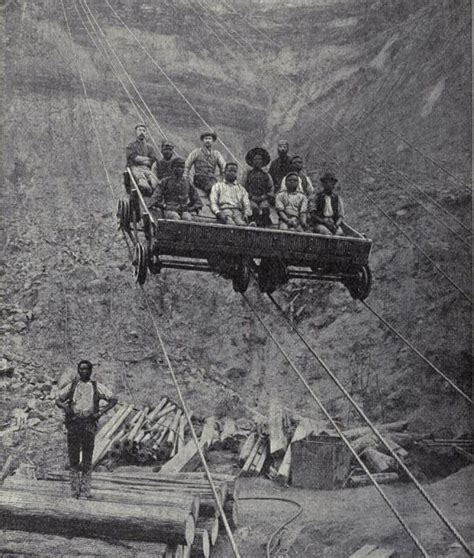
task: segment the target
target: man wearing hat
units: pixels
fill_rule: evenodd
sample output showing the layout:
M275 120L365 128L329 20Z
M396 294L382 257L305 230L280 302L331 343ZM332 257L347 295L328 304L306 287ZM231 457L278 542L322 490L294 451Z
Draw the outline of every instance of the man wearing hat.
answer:
M309 209L311 226L315 233L326 235L344 235L341 225L344 217L344 208L342 199L338 194L333 191L334 187L338 180L332 172L326 172L320 179L323 187L323 191L319 192L311 199Z
M115 406L118 400L106 386L91 379L93 364L87 360L81 360L76 367L78 376L64 386L59 393L55 404L65 412L65 424L67 432L67 444L70 466L71 496L75 498L82 496L86 498L91 498L91 482L92 462L98 419ZM107 402L105 406L100 406L100 400Z
M225 173L223 181L216 182L212 187L210 195L210 207L219 222L223 224L243 226L248 225L248 219L252 214L248 194L244 187L236 181L237 177L238 167L237 163L229 162L225 166Z
M173 220L183 220L190 221L202 208L202 203L197 190L188 178L183 176L184 172L185 161L181 158L176 157L171 162L171 167L172 175L161 180L147 204L148 208L154 212L157 211L157 217L160 218L163 214L163 218Z
M313 194L314 190L311 180L308 175L304 172L303 159L300 155L295 155L291 157L290 165L291 171L298 174L298 184L297 191L305 194L309 200ZM283 177L281 184L280 191L286 191L286 177Z
M137 183L139 189L143 196L151 196L158 182L156 175L151 170L153 165L157 162L158 158L154 148L151 144L146 141L147 130L145 124L139 124L135 127L136 135L136 140L128 145L126 149L127 166L130 167L131 172Z
M208 196L213 185L216 181L215 171L218 166L220 173L220 179L224 175L225 161L221 153L212 147L213 143L217 140L217 134L212 131L205 131L200 136L202 146L191 151L186 160L185 165L184 176L190 178L191 168L194 168L194 178L193 180L194 186L201 190Z
M290 172L286 177L287 181L287 187L286 191L281 191L277 194L275 202L275 208L279 217L279 228L282 230L293 230L301 232L306 228L307 218L308 201L306 195L297 191L298 183L298 174L294 172Z
M266 150L260 147L255 147L246 154L246 162L252 168L244 173L242 180L242 184L248 193L252 210L251 221L256 223L257 227L269 227L272 223L270 217L270 205L274 200L274 188L273 181L270 175L263 167L268 165L270 161L270 155Z
M273 180L276 192L279 191L282 179L291 171L291 158L288 153L289 149L289 144L287 140L279 140L277 147L278 157L272 161L270 165L269 172Z
M174 144L168 141L169 140L164 140L161 145L161 149L162 159L157 161L152 168L156 175L159 181L172 175L171 163L173 159L174 155Z

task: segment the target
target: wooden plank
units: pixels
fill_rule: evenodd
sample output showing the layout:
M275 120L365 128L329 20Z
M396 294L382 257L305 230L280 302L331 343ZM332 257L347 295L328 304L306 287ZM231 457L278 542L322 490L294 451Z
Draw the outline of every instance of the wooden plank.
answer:
M71 537L83 536L90 538L112 538L116 540L137 540L141 541L192 544L194 539L195 523L192 515L177 508L170 508L121 504L64 498L64 494L58 497L42 494L41 498L23 491L0 489L0 520L3 529L18 530Z
M269 417L268 421L270 446L270 454L274 457L283 457L288 444L287 438L283 428L283 410L281 404L275 399L271 399L269 407Z
M176 455L161 467L160 472L169 473L167 472L190 471L196 470L200 463L200 459L195 441L192 438ZM210 441L207 438L199 442L199 446L203 452L205 452Z
M257 441L257 434L253 431L247 438L243 444L240 450L239 457L239 463L242 467L249 456L252 449Z

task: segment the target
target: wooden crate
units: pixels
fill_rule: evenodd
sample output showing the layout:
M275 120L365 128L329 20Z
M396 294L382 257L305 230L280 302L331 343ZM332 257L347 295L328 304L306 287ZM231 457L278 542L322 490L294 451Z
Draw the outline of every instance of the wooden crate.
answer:
M341 487L349 474L351 454L340 438L336 437L321 436L314 439L295 442L292 445L291 484L296 487L320 489L333 489Z

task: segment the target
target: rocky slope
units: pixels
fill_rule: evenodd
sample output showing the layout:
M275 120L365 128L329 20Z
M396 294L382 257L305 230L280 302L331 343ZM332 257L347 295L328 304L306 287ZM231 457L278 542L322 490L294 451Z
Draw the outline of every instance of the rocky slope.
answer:
M267 41L223 4L212 15L206 3L164 2L148 9L123 2L112 2L151 52L239 158L256 142L272 149L276 138L284 133L315 174L328 167L339 173L350 222L374 239L373 263L375 283L370 301L461 387L470 390L470 311L467 303L352 185L351 178L372 196L465 291L470 288L470 256L457 239L435 222L397 185L403 181L392 169L390 181L368 161L389 170L360 140L392 163L463 222L469 224L469 199L464 189L383 128L387 125L464 180L469 172L469 2L367 2L364 10L357 1L312 4L296 1L284 10L280 4L236 2L233 6L265 30L279 46ZM59 3L43 0L28 3L13 0L4 8L5 102L2 243L3 248L2 305L5 368L15 368L0 390L2 421L7 426L13 408L24 407L32 395L41 395L40 412L51 416L43 431L19 432L5 439L4 450L47 466L63 452L60 415L51 408L55 382L80 358L87 357L97 363L97 375L114 386L123 400L156 401L162 393L175 394L140 293L132 283L125 245L115 228L115 203L106 182ZM213 276L167 271L147 285L175 367L194 412L199 415L230 408L238 415L248 413L249 406L265 414L269 395L278 396L286 407L307 414L318 414L291 372L228 282ZM453 392L338 286L294 283L277 295L335 372L376 421L409 417L415 429L432 428L455 434L467 429L467 409ZM123 147L130 139L137 118L104 56L93 47L72 1L65 1L115 197L122 196ZM103 2L89 1L90 6L165 132L185 154L194 144L202 124L136 45ZM252 288L249 297L259 306L332 413L347 423L356 419L323 372L295 341L264 299ZM234 42L228 23L243 34L249 44ZM276 76L283 74L299 85L300 93ZM334 118L357 133L359 140L335 123ZM333 129L320 122L320 113L326 113ZM455 221L445 218L452 227L465 234Z

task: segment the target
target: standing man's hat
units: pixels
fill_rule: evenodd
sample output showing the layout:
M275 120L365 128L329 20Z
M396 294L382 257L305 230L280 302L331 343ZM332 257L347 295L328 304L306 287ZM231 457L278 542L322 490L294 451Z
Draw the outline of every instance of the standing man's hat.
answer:
M168 146L173 148L176 146L173 143L167 140L163 140L161 146L162 147Z
M246 162L249 166L253 166L253 160L256 154L257 155L261 155L263 160L263 166L267 166L270 162L271 158L269 153L268 152L268 151L261 147L255 147L248 151L245 157Z
M202 133L201 132L200 139L202 141L204 137L209 136L211 136L214 142L217 140L217 134L213 131L210 130Z
M338 180L333 173L329 172L326 172L322 177L321 175L320 181L323 183L330 182L334 183L334 184L338 182Z

